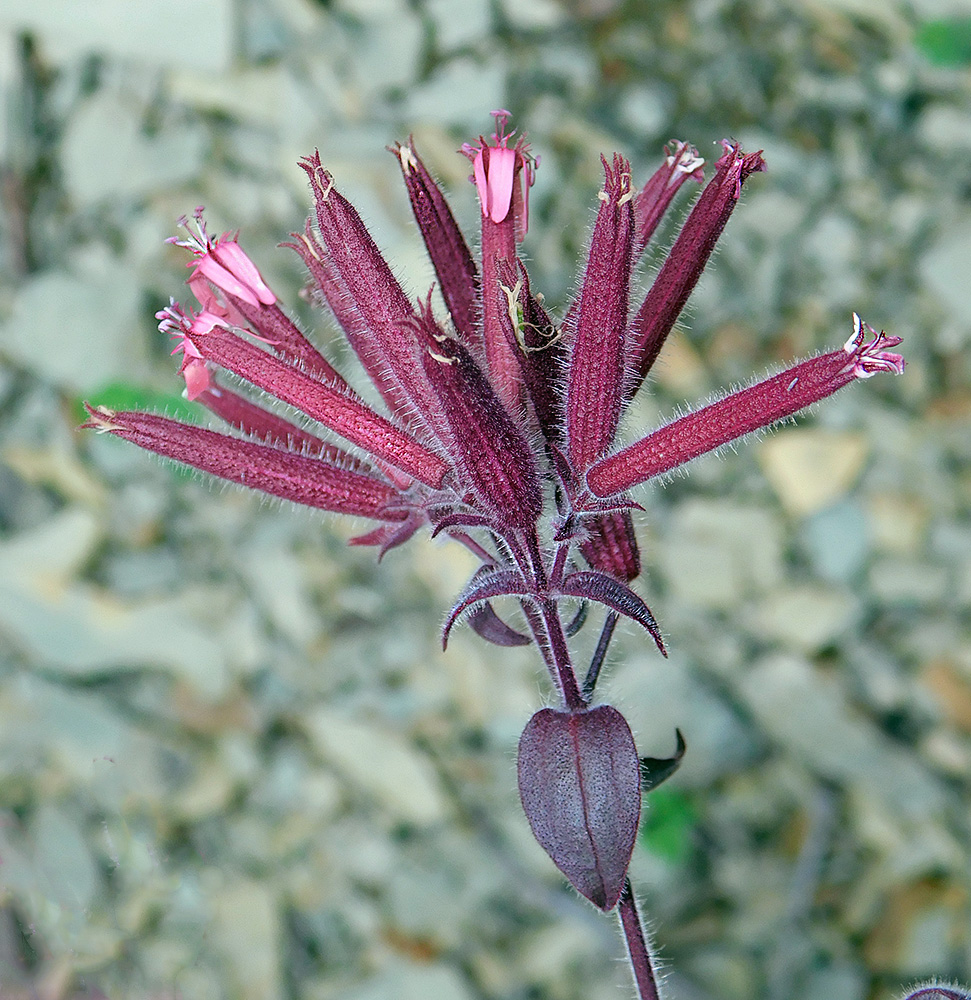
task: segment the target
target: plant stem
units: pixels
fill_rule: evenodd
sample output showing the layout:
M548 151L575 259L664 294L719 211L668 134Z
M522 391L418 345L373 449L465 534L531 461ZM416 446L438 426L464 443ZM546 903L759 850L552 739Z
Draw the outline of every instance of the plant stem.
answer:
M564 631L555 600L547 598L540 600L539 605L549 639L550 649L557 672L560 688L567 708L574 712L583 710L587 704L580 691L571 661Z
M629 878L625 882L619 903L619 917L626 941L628 954L638 995L641 1000L659 1000L657 984L645 935L633 894Z
M586 701L591 700L619 616L618 612L610 611L607 615L601 634L582 687L582 693Z

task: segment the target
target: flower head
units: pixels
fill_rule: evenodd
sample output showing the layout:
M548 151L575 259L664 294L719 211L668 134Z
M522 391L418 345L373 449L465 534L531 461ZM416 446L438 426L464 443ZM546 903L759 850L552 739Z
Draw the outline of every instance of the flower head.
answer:
M603 159L604 182L576 297L558 319L534 291L516 246L526 233L528 192L537 167L525 139L509 129L509 112L497 111L495 135L464 146L482 209L481 253L476 261L441 191L410 141L394 147L418 224L436 272L446 311L436 316L429 297L413 303L317 153L303 161L315 203L314 217L289 245L307 265L315 297L327 305L381 397L380 409L364 401L288 316L235 235L209 236L200 209L186 239L172 241L192 252L190 286L201 307L197 312L174 303L159 313L160 330L177 337L187 392L235 431L222 433L148 414L91 408L88 425L223 478L305 505L371 518L376 526L354 541L387 549L405 541L420 527L447 534L473 551L481 564L447 619L446 633L461 614L484 638L504 646L536 641L570 711L582 709L591 696L595 675L581 689L572 673L557 608L560 601L596 602L643 625L664 652L660 630L648 606L628 586L641 570L628 490L748 433L785 419L857 380L904 369L897 338L877 333L856 317L845 347L813 357L683 416L621 449L615 442L625 411L654 363L740 198L743 184L766 165L761 156L728 143L644 299L632 301L637 263L665 211L687 180L703 181L703 161L691 145L673 142L658 170L638 189L629 162L618 154ZM300 425L226 386L226 374L304 415ZM505 595L520 602L529 635L499 619L490 602Z

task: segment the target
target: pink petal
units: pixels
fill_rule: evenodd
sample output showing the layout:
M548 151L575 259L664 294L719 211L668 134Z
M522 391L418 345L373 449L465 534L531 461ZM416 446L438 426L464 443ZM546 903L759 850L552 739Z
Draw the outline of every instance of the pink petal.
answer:
M488 215L494 223L501 223L508 215L512 202L514 177L518 153L515 149L501 148L490 148L488 165Z

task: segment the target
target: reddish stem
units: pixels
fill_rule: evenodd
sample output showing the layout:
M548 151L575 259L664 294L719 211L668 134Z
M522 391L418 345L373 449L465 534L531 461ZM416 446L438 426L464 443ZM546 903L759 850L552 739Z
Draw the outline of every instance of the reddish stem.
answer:
M656 979L646 938L633 894L629 878L625 882L618 908L619 916L626 941L628 953L639 1000L660 1000Z
M579 712L586 708L587 704L581 693L571 661L565 635L556 602L551 598L542 598L538 603L549 641L549 647L557 674L560 689L567 707L572 712Z

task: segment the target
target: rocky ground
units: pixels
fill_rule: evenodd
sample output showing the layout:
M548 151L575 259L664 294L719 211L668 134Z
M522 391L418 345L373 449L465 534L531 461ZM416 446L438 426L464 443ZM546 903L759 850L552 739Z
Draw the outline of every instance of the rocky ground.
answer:
M633 629L621 629L602 694L629 715L643 754L669 754L678 725L690 748L681 772L652 798L632 871L678 1000L882 1000L933 974L971 981L971 518L971 70L961 44L962 0L651 0L502 0L475 6L460 0L169 0L163 5L91 0L82 19L73 5L9 0L0 13L0 261L0 997L147 1000L608 1000L630 991L615 927L573 896L530 835L515 793L514 748L528 715L550 697L531 654L490 648L461 631L442 655L437 626L471 564L450 546L417 540L376 565L373 552L344 546L360 526L294 509L184 474L119 441L78 433L81 399L189 413L152 314L182 287L182 257L163 243L178 216L203 202L217 228L242 228L245 247L326 344L333 332L300 301L297 259L273 246L302 224L310 203L297 158L316 147L417 295L431 280L387 144L411 133L473 233L477 211L458 144L490 127L489 110L508 106L542 158L527 249L536 285L553 304L568 296L600 186L599 152L624 151L646 179L671 136L693 141L707 158L726 134L764 151L770 171L753 179L629 434L725 386L847 339L851 310L905 338L907 374L857 385L803 420L640 494L646 596L670 640L668 663Z

